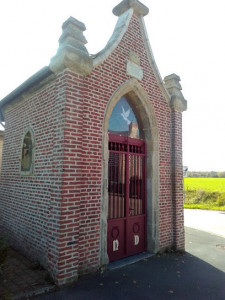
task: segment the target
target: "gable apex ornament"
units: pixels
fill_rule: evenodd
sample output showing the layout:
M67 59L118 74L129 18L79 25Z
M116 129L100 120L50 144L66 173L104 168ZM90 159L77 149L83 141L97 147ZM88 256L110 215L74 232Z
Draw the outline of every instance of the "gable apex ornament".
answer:
M133 8L134 14L138 16L146 16L149 12L149 11L148 7L147 7L139 1L137 0L124 0L118 4L113 10L113 14L117 16L119 16L123 14L123 13L131 8Z

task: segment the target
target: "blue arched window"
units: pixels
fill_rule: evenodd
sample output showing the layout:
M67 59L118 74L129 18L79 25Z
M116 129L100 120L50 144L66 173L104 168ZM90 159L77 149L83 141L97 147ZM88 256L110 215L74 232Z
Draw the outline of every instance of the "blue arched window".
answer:
M139 138L139 133L138 122L132 108L125 97L122 97L116 104L114 108L110 117L109 122L108 132L110 133L123 135L128 136L135 138Z

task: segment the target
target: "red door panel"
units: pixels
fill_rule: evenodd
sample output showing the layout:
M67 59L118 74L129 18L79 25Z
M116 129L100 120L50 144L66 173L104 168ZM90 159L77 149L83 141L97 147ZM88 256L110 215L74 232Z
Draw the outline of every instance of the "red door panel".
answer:
M116 219L112 220L109 220L108 223L107 235L108 239L107 251L110 258L110 261L114 261L121 258L125 257L126 250L125 247L125 242L124 238L125 234L126 223L124 219Z
M133 255L144 251L145 249L145 235L146 237L145 230L145 216L139 216L135 217L130 217L127 221L127 229L128 227L127 234L127 256Z
M109 151L108 174L108 200L108 245L107 245L109 260L112 261L119 259L145 251L146 247L146 204L145 197L146 199L145 153L145 145L144 141L127 137L109 134Z

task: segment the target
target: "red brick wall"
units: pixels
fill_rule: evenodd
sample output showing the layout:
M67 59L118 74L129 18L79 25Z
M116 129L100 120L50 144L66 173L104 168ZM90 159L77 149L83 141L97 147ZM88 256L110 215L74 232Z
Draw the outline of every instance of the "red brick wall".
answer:
M172 177L172 188L173 210L173 231L174 247L178 250L182 250L185 248L184 231L184 226L183 203L183 174L182 151L182 113L175 111L171 111L172 135L172 149L173 147L172 156L172 169L171 173Z
M118 46L106 61L94 69L91 75L83 77L68 70L57 76L54 84L26 100L7 110L6 117L6 132L4 145L1 188L2 209L1 220L1 229L7 233L13 243L31 256L39 258L50 270L59 284L67 283L80 275L94 270L99 267L101 202L103 121L107 105L113 94L130 76L126 75L126 62L131 50L140 55L140 64L144 71L143 80L139 82L145 90L154 109L157 121L159 136L159 219L160 248L170 247L175 244L178 248L183 246L182 189L181 113L176 112L172 113L166 100L162 93L149 63L141 34L138 17L133 16L128 29ZM19 158L23 133L27 126L32 126L35 138L35 164L33 176L24 177L19 174ZM172 138L172 132L176 132L176 139ZM179 191L174 189L179 183Z
M5 232L13 245L25 252L31 257L35 257L41 260L45 265L48 259L46 252L48 238L49 226L49 217L51 214L51 207L50 200L52 192L52 184L54 187L54 178L52 168L54 145L56 116L55 109L55 89L53 84L52 86L26 100L17 103L17 105L9 108L6 112L5 118L6 122L5 141L3 151L3 160L0 192L1 206L0 230ZM28 127L31 127L34 133L35 143L35 150L34 171L32 176L21 176L20 171L20 161L22 141L24 133Z

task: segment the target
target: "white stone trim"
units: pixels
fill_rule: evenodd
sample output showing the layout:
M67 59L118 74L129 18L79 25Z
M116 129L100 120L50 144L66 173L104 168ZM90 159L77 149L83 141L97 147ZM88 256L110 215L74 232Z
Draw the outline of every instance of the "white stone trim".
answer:
M127 30L128 27L133 14L133 10L131 7L130 9L123 13L119 18L116 25L113 33L107 44L106 44L105 48L100 51L100 52L93 56L93 66L96 67L100 64L104 62L111 54L119 44L123 37L123 36Z

